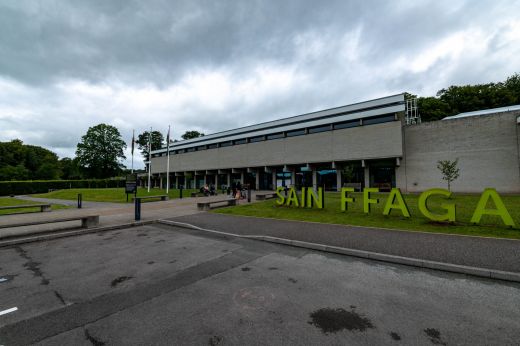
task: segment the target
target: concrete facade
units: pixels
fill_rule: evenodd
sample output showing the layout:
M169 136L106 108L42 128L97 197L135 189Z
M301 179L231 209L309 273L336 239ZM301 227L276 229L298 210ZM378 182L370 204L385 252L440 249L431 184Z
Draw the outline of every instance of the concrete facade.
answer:
M480 192L487 187L495 187L499 192L508 193L520 193L519 144L517 119L520 115L518 111L423 123L418 125L404 127L404 143L405 153L398 169L399 187L409 192L417 192L436 187L445 187L446 183L437 168L437 160L459 160L460 177L452 183L452 190L458 192Z
M398 187L404 192L418 192L435 187L447 187L436 165L439 160L459 160L460 177L452 183L452 192L480 193L485 187L492 187L503 193L520 193L520 140L518 134L520 111L516 110L495 112L486 111L484 115L475 115L413 125L405 125L404 94L380 99L227 131L173 144L170 155L170 182L173 188L180 185L197 189L201 184L230 185L232 181L247 182L257 189L291 185L316 187L323 186L328 189L339 189L346 184L353 183L363 187L377 187L387 191L392 187ZM151 171L153 178L152 186L164 186L167 158L165 148L153 152ZM355 167L353 175L345 172L345 166Z

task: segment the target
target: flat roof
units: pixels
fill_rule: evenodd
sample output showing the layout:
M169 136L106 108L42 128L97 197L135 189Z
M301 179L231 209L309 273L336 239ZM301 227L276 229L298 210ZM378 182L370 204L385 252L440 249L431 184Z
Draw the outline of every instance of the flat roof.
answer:
M404 93L385 97L333 108L304 114L238 128L219 132L192 139L170 143L170 150L184 149L192 147L217 143L227 141L266 135L279 132L340 122L370 117L388 113L400 112L405 110ZM166 152L166 147L153 151L152 154Z
M441 120L446 120L455 119L474 116L478 116L496 113L515 111L520 110L520 105L513 105L509 106L503 107L481 110L475 111L470 112L460 113L456 115L446 117Z

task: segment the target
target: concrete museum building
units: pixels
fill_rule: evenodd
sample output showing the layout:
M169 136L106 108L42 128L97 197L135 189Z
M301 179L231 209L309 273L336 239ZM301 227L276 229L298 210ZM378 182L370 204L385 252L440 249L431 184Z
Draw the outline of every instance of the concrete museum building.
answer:
M377 187L384 191L396 186L404 192L418 192L429 188L446 186L437 167L437 161L459 159L460 177L451 185L454 192L480 192L487 187L493 187L503 193L520 193L520 142L518 133L520 124L520 106L514 106L460 114L437 121L421 123L413 100L405 100L404 93L377 99L220 132L193 139L170 144L170 187L198 188L204 184L215 184L218 188L238 180L258 190L272 190L278 186L314 187L323 186L328 190L336 190L344 186ZM153 186L166 186L167 148L152 151L151 168ZM140 177L146 185L146 174Z

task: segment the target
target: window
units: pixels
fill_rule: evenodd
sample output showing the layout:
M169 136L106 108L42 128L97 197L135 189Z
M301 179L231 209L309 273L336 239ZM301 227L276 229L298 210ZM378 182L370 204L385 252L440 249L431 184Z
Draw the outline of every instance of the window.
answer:
M352 120L334 124L334 129L342 129L355 127L360 126L360 120L358 119L354 120Z
M204 145L200 146L198 146L197 149L197 151L206 150L206 146Z
M306 129L300 129L298 130L288 131L286 134L287 137L290 137L304 135L306 133L305 130Z
M211 144L207 146L209 150L210 149L218 148L218 144L214 143L216 144Z
M186 149L180 149L179 148L178 153L182 154L180 153L185 153L186 151Z
M395 118L394 114L385 114L387 115L382 115L363 119L363 125L368 125L381 123L390 122L395 120Z
M226 142L222 142L220 143L220 147L224 147L231 146L233 144L232 141L228 141Z
M278 133L267 135L267 140L277 139L282 138L284 137L284 133L282 132L280 133Z
M242 144L246 144L247 143L247 139L238 139L240 140L235 140L234 143L236 145Z
M186 152L193 152L197 149L195 147L191 147L191 148L186 149Z
M250 143L260 142L261 141L265 140L264 136L256 136L258 137L253 137L249 139Z
M322 126L321 126L309 128L308 132L309 134L318 133L332 130L330 125L324 125Z

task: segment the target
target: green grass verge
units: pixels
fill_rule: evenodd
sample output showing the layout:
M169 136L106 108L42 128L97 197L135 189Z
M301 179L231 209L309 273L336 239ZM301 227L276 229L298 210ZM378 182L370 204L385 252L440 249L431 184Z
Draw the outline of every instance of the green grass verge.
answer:
M41 204L40 202L30 201L7 197L0 197L0 206L11 206L29 204ZM4 215L22 213L37 212L41 211L39 207L32 208L24 208L8 210L0 210L0 215ZM57 204L52 204L51 207L52 210L63 209L69 208L68 206Z
M122 203L126 203L126 196L124 188L100 188L98 189L64 189L42 194L36 194L32 196L37 197L70 200L77 200L77 196L80 192L84 201L105 202ZM166 194L166 191L162 189L151 189L149 194L145 188L138 188L137 196L145 196L162 195ZM170 198L179 198L179 190L175 189L170 189L168 194ZM190 193L196 190L186 189L183 192L183 197L190 197ZM131 198L134 195L129 195L129 202L132 202Z
M353 195L356 199L347 212L340 212L340 193L326 193L324 209L312 209L281 206L276 205L275 200L232 207L217 209L213 212L224 214L250 216L324 223L389 228L394 229L442 233L503 238L520 239L520 196L501 196L516 225L515 229L504 226L501 219L495 216L483 216L480 226L470 224L469 222L481 195L454 195L447 202L456 204L457 224L436 223L432 222L421 214L417 205L419 195L411 194L403 195L410 211L411 219L403 218L399 211L392 211L390 216L381 215L388 194L371 194L371 196L379 198L379 204L373 206L370 215L363 213L363 197L360 192ZM432 212L443 213L439 203L447 201L439 196L432 196L428 202L428 207Z

